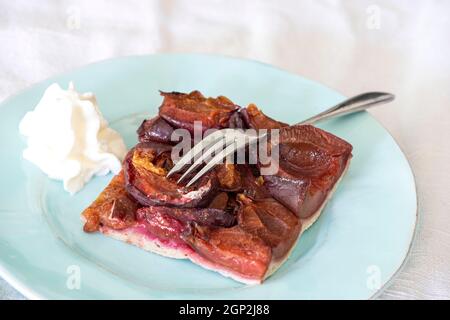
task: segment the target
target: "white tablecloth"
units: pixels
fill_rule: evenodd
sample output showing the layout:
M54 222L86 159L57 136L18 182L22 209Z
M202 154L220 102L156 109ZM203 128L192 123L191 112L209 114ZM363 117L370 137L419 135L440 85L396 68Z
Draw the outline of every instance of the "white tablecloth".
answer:
M34 83L67 70L98 60L125 55L165 52L191 52L216 53L260 60L283 68L321 82L348 95L370 90L381 90L396 93L397 100L388 106L371 111L394 136L408 157L416 177L418 186L420 222L417 237L407 264L391 286L380 296L385 299L406 298L450 298L450 148L450 36L450 1L363 0L347 1L248 1L242 0L136 1L50 1L0 0L0 101ZM22 297L4 281L0 279L0 299Z

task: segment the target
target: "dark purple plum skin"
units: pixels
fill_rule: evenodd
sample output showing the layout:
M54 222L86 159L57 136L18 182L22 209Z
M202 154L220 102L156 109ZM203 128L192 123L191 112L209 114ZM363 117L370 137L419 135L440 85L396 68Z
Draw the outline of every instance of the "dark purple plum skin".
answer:
M170 144L174 144L178 141L172 141L171 136L174 130L174 128L166 121L162 117L157 116L157 117L143 121L137 131L139 142L154 142Z
M291 210L301 218L308 218L317 211L326 200L327 196L342 174L351 156L352 146L343 140L327 132L309 125L283 127L280 131L280 160L278 173L271 176L264 176L265 185L273 197Z
M275 259L283 258L287 254L298 237L301 230L301 221L294 213L273 198L269 198L257 200L253 200L244 196L240 196L239 201L241 205L238 211L238 225L246 231L259 237L268 245L272 248L272 254Z
M176 219L186 224L192 222L194 222L200 225L208 226L225 227L230 227L236 224L236 216L233 214L224 210L209 208L177 208L161 206L154 206L152 207L148 207L152 210L158 211L160 214L164 214Z
M241 129L248 129L248 127L241 113L242 110L244 110L244 109L240 109L236 111L230 116L228 127L230 128Z
M246 128L259 129L279 129L288 126L288 124L275 120L267 116L258 109L255 104L250 104L248 107L240 110L240 116Z
M129 151L123 162L123 167L125 178L125 188L130 195L143 206L166 206L186 208L203 207L207 205L218 192L218 182L217 177L213 174L207 174L192 186L188 188L178 184L175 179L171 179L158 175L143 168L137 168L133 162L133 155L136 150L155 143L141 143ZM157 144L162 148L167 145Z
M307 191L310 184L309 179L301 179L294 177L288 178L274 175L272 176L264 176L264 185L269 191L271 196L275 199L281 203L293 212L296 213L300 212L301 207L306 196Z

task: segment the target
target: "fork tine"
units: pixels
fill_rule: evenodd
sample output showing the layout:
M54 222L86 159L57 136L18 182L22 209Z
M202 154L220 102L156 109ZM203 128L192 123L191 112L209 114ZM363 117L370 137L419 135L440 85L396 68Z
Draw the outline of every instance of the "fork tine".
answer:
M219 163L225 158L229 155L233 153L240 148L244 147L247 143L248 141L247 139L241 140L243 139L239 140L235 140L224 149L218 154L211 159L187 184L186 187L188 187L198 180L199 178L217 164Z
M224 137L225 132L221 131L216 131L205 138L198 143L187 153L181 158L169 172L166 177L168 177L182 169L185 165L191 162L197 156L202 153L204 148L209 146L216 142Z
M212 153L212 152L223 149L225 144L227 143L226 139L221 139L205 151L204 151L202 156L197 159L183 174L179 179L177 182L179 183L191 172L206 160ZM235 141L231 141L229 142L233 142ZM225 147L227 146L226 144Z

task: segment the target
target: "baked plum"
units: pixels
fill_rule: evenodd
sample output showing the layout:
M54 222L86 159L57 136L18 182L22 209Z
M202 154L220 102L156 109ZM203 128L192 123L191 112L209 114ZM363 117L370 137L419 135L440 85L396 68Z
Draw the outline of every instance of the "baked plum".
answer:
M196 224L192 224L183 232L182 237L197 253L205 259L215 264L226 268L238 274L242 277L254 278L259 280L264 278L272 258L272 250L261 238L248 232L237 226L229 228L216 228L200 226Z
M352 146L343 140L327 132L309 125L284 127L280 130L279 151L280 149L279 169L277 175L263 176L264 184L272 196L302 218L307 218L316 212L325 201L329 193L344 171L351 156Z
M272 198L268 198L255 201L241 194L237 197L241 205L238 211L238 225L244 230L262 239L272 250L273 260L281 259L285 257L296 241L301 230L301 224L299 218L287 208Z
M139 142L155 142L169 144L173 144L177 142L171 140L171 136L174 130L172 126L161 117L157 116L157 117L151 119L145 120L143 122L137 131Z
M241 110L240 113L244 122L248 128L257 129L280 129L289 125L275 120L266 115L254 104L250 104L246 108Z
M163 215L167 215L185 224L190 222L194 222L200 225L210 226L227 227L232 226L236 224L236 216L233 214L225 210L210 208L180 208L160 206L151 206L146 208L146 211L150 214L158 212L158 214Z
M242 188L241 192L246 196L250 198L255 200L269 198L271 196L264 184L263 178L259 175L259 171L256 166L246 165L238 165L238 168L241 174L242 180Z
M118 175L114 176L110 183L108 185L91 205L83 211L82 215L85 223L83 228L85 232L93 232L98 231L101 226L106 226L115 229L124 229L135 224L135 213L140 206L134 198L129 195L125 189L125 180L123 170Z
M226 163L224 164L220 164L215 167L215 173L217 176L219 183L220 189L224 191L236 191L242 189L242 180L241 175L235 164L230 164Z
M137 221L144 226L147 231L152 235L157 237L161 240L167 240L174 241L183 245L184 241L180 237L186 226L185 224L169 215L166 214L155 208L157 207L143 207L138 210L136 214Z
M164 98L163 102L159 109L159 116L176 128L183 128L193 132L194 128L194 121L200 121L203 131L214 128L220 129L228 126L230 117L240 108L227 98L223 96L215 98L206 98L198 91L193 91L188 94L176 92L160 92Z
M173 165L170 158L170 148L167 149L167 145L155 144L155 143L138 144L135 148L131 149L125 158L124 163L125 182L127 191L140 203L145 206L152 206L156 205L189 208L206 206L217 192L217 178L215 174L210 173L201 178L198 182L188 188L178 184L177 183L176 177L166 178L168 172Z
M246 109L239 109L231 115L229 119L228 128L243 129L247 129L248 127L243 116L241 112Z
M220 192L212 199L213 200L209 203L208 208L224 210L228 207L228 204L230 200L230 198L227 192Z

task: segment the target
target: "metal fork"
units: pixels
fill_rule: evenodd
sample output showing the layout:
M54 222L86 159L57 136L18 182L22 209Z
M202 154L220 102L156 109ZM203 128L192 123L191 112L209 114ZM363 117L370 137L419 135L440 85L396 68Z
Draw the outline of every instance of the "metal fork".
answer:
M194 162L183 174L178 180L178 184L182 181L194 170L209 158L211 158L206 164L186 185L187 187L191 185L212 168L223 161L224 159L233 154L238 150L250 144L254 143L267 136L267 131L260 133L254 134L235 129L221 129L207 136L199 142L177 162L167 175L168 177L179 171L194 160ZM311 124L323 120L353 113L364 110L370 107L392 101L396 97L392 94L379 92L369 92L355 96L340 103L314 116L294 125L298 125Z

